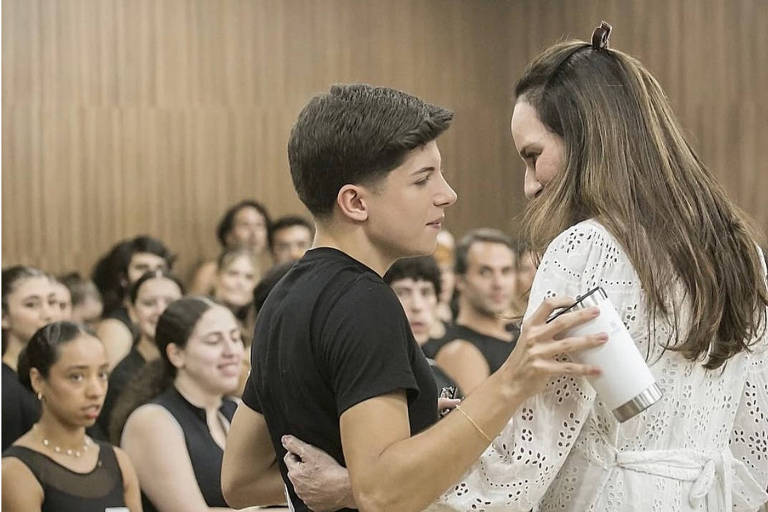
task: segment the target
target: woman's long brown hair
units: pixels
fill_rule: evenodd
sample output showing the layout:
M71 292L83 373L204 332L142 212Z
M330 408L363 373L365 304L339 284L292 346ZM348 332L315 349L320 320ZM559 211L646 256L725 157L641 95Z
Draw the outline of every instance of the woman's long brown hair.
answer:
M757 247L757 236L742 213L731 201L686 140L660 85L639 61L617 50L595 49L585 42L563 42L546 49L530 63L514 90L518 101L529 102L548 129L564 138L567 166L548 186L546 193L530 202L524 216L525 231L538 255L561 232L584 219L595 218L610 231L627 252L645 290L650 318L656 319L658 312L670 324L672 335L664 348L681 352L688 360L706 359L704 366L709 369L719 368L732 356L746 349L765 331L768 296L762 258ZM680 304L672 300L672 286L680 286L692 310L681 316ZM689 318L689 325L678 325L681 318Z

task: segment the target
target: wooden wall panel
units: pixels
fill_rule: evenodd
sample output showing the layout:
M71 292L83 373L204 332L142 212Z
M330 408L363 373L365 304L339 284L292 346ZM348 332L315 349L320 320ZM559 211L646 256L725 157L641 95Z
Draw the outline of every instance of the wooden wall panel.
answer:
M87 273L97 257L119 239L145 232L163 238L178 255L181 274L186 275L197 262L217 253L213 227L226 206L247 196L262 199L274 215L304 211L291 187L285 148L291 124L307 98L336 82L366 82L400 88L457 111L454 127L440 140L445 166L461 200L449 211L448 226L458 234L473 226L492 225L515 232L522 207L522 168L509 135L513 83L529 59L546 45L566 37L586 38L601 18L614 24L613 46L640 57L665 87L693 143L735 199L765 229L768 224L768 160L760 153L768 139L768 4L763 0L578 0L508 0L70 0L3 0L2 190L3 266L24 261L57 272L74 268Z

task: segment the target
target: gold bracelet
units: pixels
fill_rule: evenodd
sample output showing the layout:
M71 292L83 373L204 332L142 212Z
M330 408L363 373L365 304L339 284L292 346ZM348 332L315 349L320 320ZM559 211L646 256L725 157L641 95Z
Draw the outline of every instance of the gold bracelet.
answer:
M458 405L454 408L459 411L489 443L492 443L492 440L474 420Z

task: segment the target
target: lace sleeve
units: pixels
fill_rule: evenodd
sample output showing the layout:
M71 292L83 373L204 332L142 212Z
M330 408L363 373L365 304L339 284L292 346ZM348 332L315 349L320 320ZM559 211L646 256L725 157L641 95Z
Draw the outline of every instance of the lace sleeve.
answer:
M551 381L543 392L527 400L505 428L466 475L452 488L447 491L432 510L493 511L528 511L535 507L561 468L580 432L593 404L595 393L584 378L563 377ZM601 226L593 222L584 222L573 227L560 235L551 243L541 261L531 291L527 317L548 297L566 295L573 297L596 285L602 285L604 280L614 278L612 268L621 264L623 252Z

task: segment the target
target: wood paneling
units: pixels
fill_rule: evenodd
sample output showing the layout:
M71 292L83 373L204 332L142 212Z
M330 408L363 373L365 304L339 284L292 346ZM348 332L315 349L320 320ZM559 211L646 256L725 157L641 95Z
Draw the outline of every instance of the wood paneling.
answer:
M352 0L3 0L2 191L3 265L25 262L58 272L74 268L87 273L97 257L119 239L145 232L163 238L178 255L181 274L217 251L213 228L226 206L246 196L262 199L274 215L304 211L291 186L285 149L290 127L307 98L336 82L365 82L400 88L457 111L454 126L440 141L444 162L461 199L449 213L448 226L458 234L473 226L492 225L513 231L522 206L522 169L509 137L512 85L531 55L564 36L585 38L602 18L614 24L613 46L639 57L664 85L694 144L734 198L764 229L768 224L768 160L758 153L768 141L768 4L763 0L616 0L610 1Z

